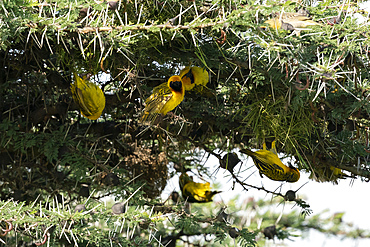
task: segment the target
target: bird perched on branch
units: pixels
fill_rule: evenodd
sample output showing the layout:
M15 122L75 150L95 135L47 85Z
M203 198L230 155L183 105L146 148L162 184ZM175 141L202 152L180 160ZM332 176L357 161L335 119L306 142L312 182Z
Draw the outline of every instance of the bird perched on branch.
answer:
M93 83L88 81L85 77L81 78L74 72L74 81L71 85L72 96L75 102L79 105L81 113L83 116L89 119L94 120L98 119L101 115L105 107L105 97L103 91L98 86Z
M297 182L300 177L300 173L298 169L290 165L289 167L283 164L277 155L275 144L275 140L272 143L272 148L269 150L267 150L265 142L263 145L263 149L258 151L254 152L248 149L239 150L244 153L252 157L252 158L260 173L262 178L262 174L266 176L272 180L278 181Z
M153 89L153 93L150 97L146 99L145 104L146 104L144 112L141 118L140 122L146 123L154 121L159 114L166 115L170 111L171 111L178 105L183 101L185 93L185 89L180 76L176 75L170 77L167 83L164 83L158 86Z
M191 177L189 177L186 173L182 173L180 176L179 181L180 189L182 193L183 198L189 202L194 203L200 203L211 202L214 195L221 192L222 191L211 191L210 188L210 184L209 182L203 183L197 183L193 181Z
M278 29L293 30L301 28L305 28L309 26L322 25L312 20L312 18L302 13L296 13L285 13L279 14L274 18L265 21L264 23L268 24L270 28ZM267 26L263 26L264 29Z
M192 90L196 85L204 86L208 83L209 79L208 71L203 68L198 67L194 66L193 67L187 66L185 68L180 71L180 76L183 82L186 91Z

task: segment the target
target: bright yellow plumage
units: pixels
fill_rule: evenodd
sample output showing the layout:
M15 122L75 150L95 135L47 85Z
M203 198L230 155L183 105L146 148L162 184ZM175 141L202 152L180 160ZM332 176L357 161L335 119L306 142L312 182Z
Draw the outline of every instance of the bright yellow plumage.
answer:
M83 116L92 120L98 119L101 115L105 107L105 97L103 92L98 86L91 82L78 76L75 72L74 74L74 81L71 85L71 90L73 99L79 106L81 112Z
M167 83L163 83L153 89L153 93L145 102L146 106L142 117L140 121L143 122L150 122L154 121L159 114L166 115L170 111L172 111L175 107L181 103L184 98L185 90L182 82L180 76L176 75L170 77Z
M210 184L209 182L203 183L199 183L193 182L193 181L186 173L182 173L180 176L179 183L183 198L189 202L194 203L194 202L199 203L211 202L214 195L221 192L222 191L211 191L210 188Z
M303 14L297 13L284 13L276 17L265 21L265 23L269 25L272 28L280 29L280 28L288 30L292 30L296 28L305 28L308 26L320 25L320 24L314 21L309 17Z
M186 66L185 68L180 71L180 76L183 82L186 91L192 90L196 85L204 86L208 83L209 79L208 71L204 69L199 67L195 67Z
M258 151L254 152L248 149L240 150L241 152L251 156L255 164L259 170L261 175L263 174L272 180L279 181L296 182L300 179L300 174L299 170L291 166L287 167L287 166L283 164L277 155L277 153L275 145L275 141L273 141L271 150L267 150L265 142L263 145L263 149Z

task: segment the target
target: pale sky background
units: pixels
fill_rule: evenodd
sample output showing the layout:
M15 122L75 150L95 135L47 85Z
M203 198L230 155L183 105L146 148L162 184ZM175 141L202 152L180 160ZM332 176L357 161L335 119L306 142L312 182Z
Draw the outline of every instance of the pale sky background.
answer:
M309 174L301 172L301 176L299 181L295 183L284 183L281 192L283 194L290 189L297 190L302 184L309 182L297 192L298 197L303 198L310 206L313 211L312 216L321 212L327 209L330 211L323 215L327 216L339 212L345 212L343 219L344 222L352 223L356 226L361 228L370 230L370 221L369 198L370 184L362 181L358 178L351 182L351 179L341 180L337 186L329 182L321 183L308 179ZM370 247L370 239L362 240L364 239L356 240L351 239L345 240L341 240L341 236L335 237L330 236L311 230L306 238L291 238L295 241L283 240L267 241L266 246L309 247ZM237 185L234 190L231 190L233 184L228 171L221 169L212 176L213 180L222 186L216 189L224 191L214 197L214 201L218 201L223 200L227 206L227 201L239 194L240 196L240 202L247 198L252 197L256 199L261 199L271 200L271 195L266 193L252 188L247 191L243 191L241 186ZM273 191L281 185L281 182L273 181L265 177L262 179L257 171L245 182L252 185L259 186L263 185L268 190ZM253 167L239 175L246 177L258 169L253 164L253 160L246 155L242 155L236 151L242 161L242 170L251 166ZM161 198L167 198L170 193L174 190L179 192L178 177L174 177L168 183ZM219 165L218 158L211 156L204 166L209 167L211 174ZM290 210L300 210L297 206L292 209L294 202L290 202L285 205L284 213L289 213ZM194 176L196 183L202 181ZM240 163L233 170L238 171ZM282 210L282 204L276 210Z

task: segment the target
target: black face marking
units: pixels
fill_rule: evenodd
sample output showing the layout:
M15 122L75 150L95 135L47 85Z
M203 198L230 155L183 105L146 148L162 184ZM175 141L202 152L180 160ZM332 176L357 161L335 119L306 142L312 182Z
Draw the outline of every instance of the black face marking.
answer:
M194 82L194 76L192 72L192 69L191 69L181 78L188 77L190 80L192 85L193 83L194 85L195 80Z
M178 92L182 92L182 82L180 81L172 81L170 82L170 86L174 91Z

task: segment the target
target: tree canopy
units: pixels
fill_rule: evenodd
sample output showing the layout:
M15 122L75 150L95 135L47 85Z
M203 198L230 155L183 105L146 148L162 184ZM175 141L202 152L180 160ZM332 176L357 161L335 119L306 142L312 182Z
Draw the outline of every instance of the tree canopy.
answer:
M245 246L255 246L256 234L262 232L266 238L289 238L289 226L303 231L302 221L307 228L319 226L296 214L310 215L309 204L292 194L278 193L247 182L234 167L240 164L238 149L261 149L264 142L269 147L275 139L278 152L291 158L292 166L316 181L337 183L338 179L356 179L368 182L370 178L370 156L369 133L370 123L369 40L368 13L361 3L333 1L240 1L224 0L162 1L130 0L108 1L80 0L39 1L33 0L2 0L0 10L0 164L1 180L0 185L2 242L8 244L46 241L56 246L73 244L84 246L92 243L104 246L114 244L124 246L174 246L187 236L213 236L221 243L231 236ZM191 170L195 176L207 180L213 171L206 170L200 160L214 155L221 162L213 168L228 169L233 180L244 188L261 189L286 201L294 201L302 210L293 211L277 224L260 230L256 223L248 226L240 218L232 224L221 213L207 217L188 208L186 203L175 193L164 203L159 197L170 178ZM185 66L197 66L209 71L209 81L206 87L196 86L193 90L185 92L184 100L170 113L145 126L139 121L153 88L165 82L173 75L178 75ZM103 90L106 101L104 112L96 122L80 115L80 106L72 99L71 88L74 73L85 75ZM316 24L308 26L284 23L283 13L301 13ZM109 196L122 203L121 213L115 214L100 200ZM283 23L279 29L271 27L265 21L272 18ZM319 228L324 232L338 233L339 229L331 230ZM245 207L255 207L251 200ZM359 234L355 237L366 237L370 234ZM192 206L204 208L205 203Z

